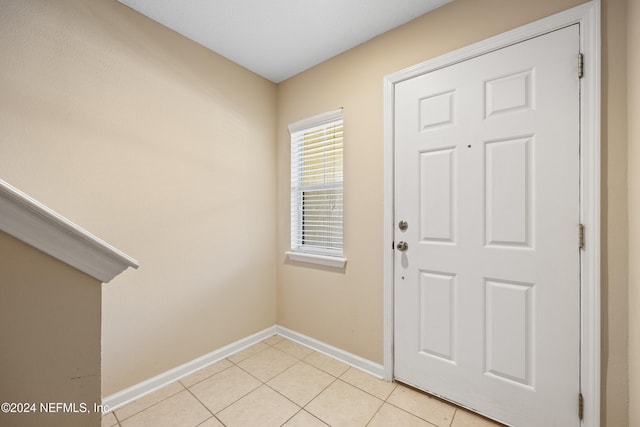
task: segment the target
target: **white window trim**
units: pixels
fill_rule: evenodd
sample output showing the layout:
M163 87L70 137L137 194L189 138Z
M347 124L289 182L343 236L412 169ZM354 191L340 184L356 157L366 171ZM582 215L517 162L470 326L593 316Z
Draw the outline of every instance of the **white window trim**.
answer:
M291 249L285 252L289 260L296 262L301 262L327 266L337 268L344 268L348 259L344 257L344 251L340 254L332 254L329 250L325 253L311 253L299 250ZM297 132L313 127L319 126L339 120L343 120L343 108L334 110L311 117L300 120L289 125L288 128L290 135ZM292 217L289 221L293 221Z
M348 259L342 257L330 256L300 252L287 251L286 254L288 258L292 261L309 263L321 265L338 268L344 268Z
M288 126L290 135L291 134L311 127L318 126L338 120L343 119L343 109L339 107L339 109L320 114L309 118L303 119L299 121L293 123Z

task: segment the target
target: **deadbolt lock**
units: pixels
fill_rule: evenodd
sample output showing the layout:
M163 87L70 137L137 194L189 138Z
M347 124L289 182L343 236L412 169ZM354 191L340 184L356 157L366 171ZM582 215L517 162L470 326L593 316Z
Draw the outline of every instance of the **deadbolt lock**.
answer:
M401 241L397 244L396 248L400 251L405 251L408 249L408 245L407 242Z
M401 220L398 224L399 229L402 231L403 231L407 230L408 226L408 225L407 221L403 220Z

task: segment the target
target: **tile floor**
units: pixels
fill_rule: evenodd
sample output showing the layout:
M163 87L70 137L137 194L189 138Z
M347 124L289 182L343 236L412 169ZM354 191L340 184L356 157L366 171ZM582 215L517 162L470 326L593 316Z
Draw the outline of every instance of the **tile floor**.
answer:
M340 426L399 427L404 426L445 427L494 427L500 425L399 384L385 382L301 345L276 335L162 388L104 416L102 420L102 427L174 426L187 427L213 427L217 426L242 427L278 426L293 427Z

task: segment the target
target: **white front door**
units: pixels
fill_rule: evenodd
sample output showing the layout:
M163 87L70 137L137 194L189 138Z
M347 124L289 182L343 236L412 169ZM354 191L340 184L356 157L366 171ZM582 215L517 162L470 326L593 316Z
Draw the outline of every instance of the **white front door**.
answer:
M574 25L395 84L394 161L395 245L405 241L408 247L396 250L394 273L394 378L518 427L579 426L578 409L580 354L579 161L579 83L578 79L579 27ZM398 222L407 221L403 231Z

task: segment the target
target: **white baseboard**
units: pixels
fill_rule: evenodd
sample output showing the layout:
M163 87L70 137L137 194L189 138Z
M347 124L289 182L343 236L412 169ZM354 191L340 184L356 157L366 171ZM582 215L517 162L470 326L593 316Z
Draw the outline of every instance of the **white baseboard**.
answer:
M281 326L276 325L228 345L135 385L106 397L102 401L104 413L108 413L163 387L196 371L230 356L273 335L278 334L297 343L305 346L379 378L383 378L384 367L376 363Z
M276 334L276 326L272 326L257 333L242 339L177 367L130 387L126 389L103 398L102 403L104 408L103 413L108 413L163 387L198 370L228 357L271 336Z
M361 370L378 378L382 379L384 375L384 367L381 365L361 357L299 333L281 326L276 326L276 333L282 336L300 344L338 360L348 365Z

